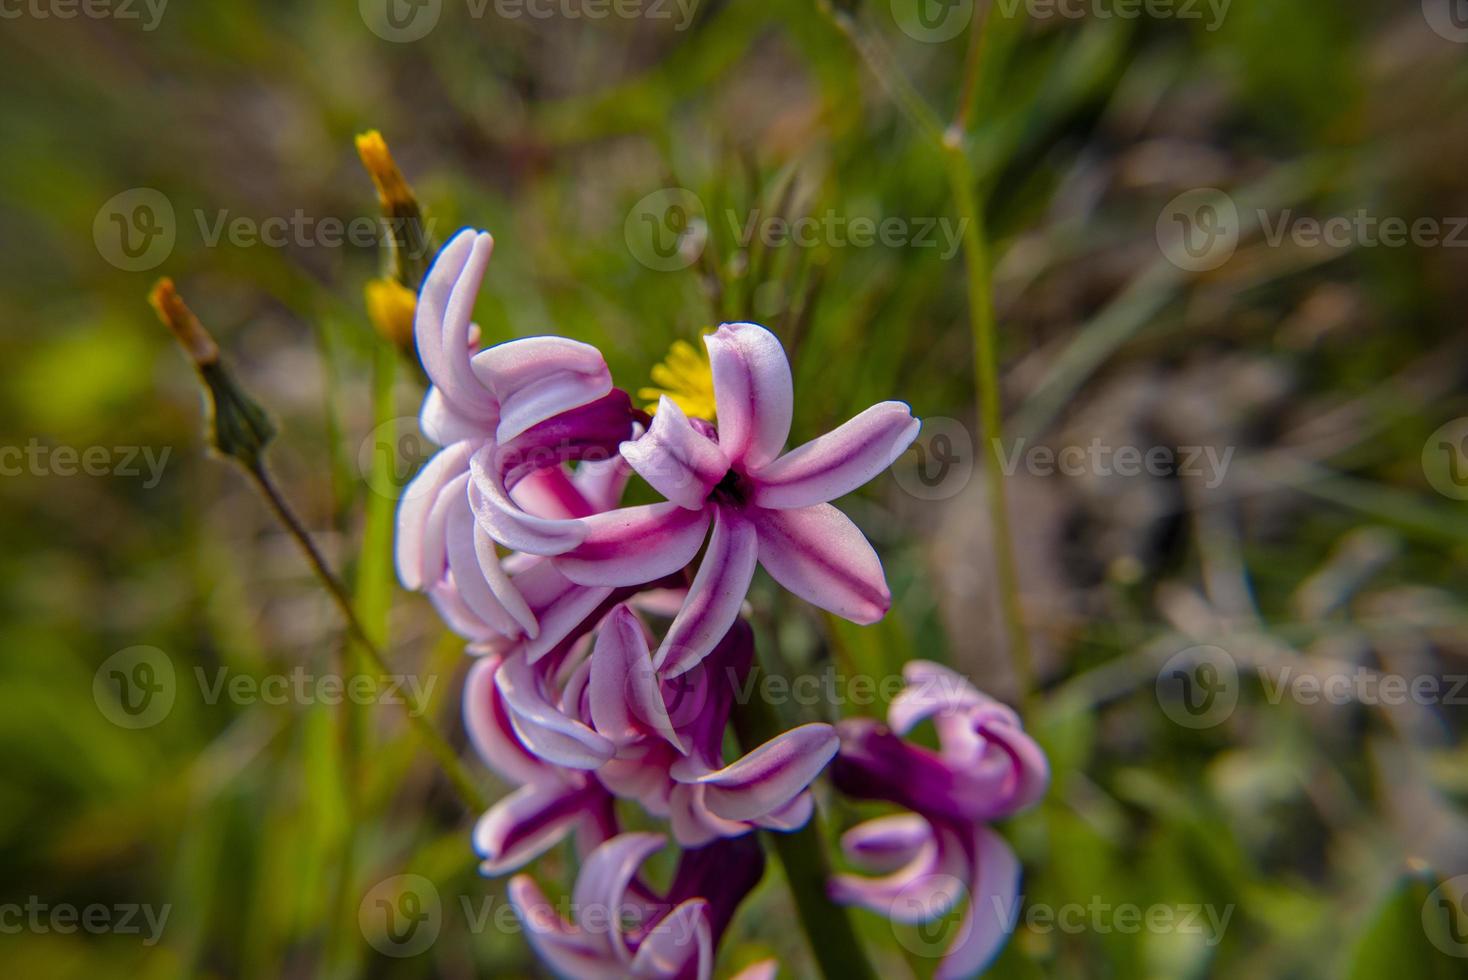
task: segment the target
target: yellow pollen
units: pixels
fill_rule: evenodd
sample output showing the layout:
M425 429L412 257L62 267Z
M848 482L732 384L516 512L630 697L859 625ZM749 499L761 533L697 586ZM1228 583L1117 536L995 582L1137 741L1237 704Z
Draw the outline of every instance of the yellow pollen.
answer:
M711 422L715 421L716 406L711 366L705 351L684 340L675 340L665 359L651 368L650 374L653 385L638 390L638 398L644 400L648 411L655 413L660 396L667 395L688 416L701 418Z

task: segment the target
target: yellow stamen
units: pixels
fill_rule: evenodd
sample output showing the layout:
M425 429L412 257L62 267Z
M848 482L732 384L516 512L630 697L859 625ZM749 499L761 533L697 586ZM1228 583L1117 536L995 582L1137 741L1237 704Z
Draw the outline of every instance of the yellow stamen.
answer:
M392 279L378 278L367 281L365 288L365 299L369 318L379 335L400 349L411 350L413 343L414 320L417 298L413 291Z
M363 165L373 180L384 212L389 214L400 213L409 208L416 208L416 201L408 184L394 161L385 141L378 130L371 130L356 137L356 147Z
M705 351L684 340L673 341L666 359L651 368L650 375L654 385L638 390L638 397L646 401L647 411L656 412L660 396L667 395L688 416L701 418L711 422L716 420L716 407L711 366Z

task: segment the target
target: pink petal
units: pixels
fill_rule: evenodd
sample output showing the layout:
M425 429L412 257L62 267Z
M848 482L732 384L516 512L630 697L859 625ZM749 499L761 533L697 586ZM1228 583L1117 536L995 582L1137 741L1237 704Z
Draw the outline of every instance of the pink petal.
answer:
M789 832L800 829L808 823L814 812L814 801L810 791L803 791L782 808L752 821L759 827L779 832Z
M667 499L689 509L701 508L709 494L729 470L729 463L718 444L693 427L679 406L664 395L649 429L639 437L621 444L621 455L634 470Z
M723 769L702 776L696 782L707 787L707 803L711 812L727 820L750 820L779 810L810 785L834 756L839 747L839 739L832 726L821 723L812 723L797 727L769 741Z
M833 875L828 887L829 897L840 903L857 905L886 916L896 922L911 923L927 922L947 913L967 894L972 869L963 842L954 831L933 828L927 841L915 851L912 860L892 874L875 878L844 874Z
M478 449L469 460L472 483L469 499L477 520L492 538L509 549L539 555L554 555L574 548L585 536L587 529L581 520L540 518L527 512L512 500L494 464L494 443L487 443Z
M535 615L507 572L500 558L494 542L477 522L473 520L471 510L471 523L475 555L486 582L495 598L510 616L523 634L533 639L540 635L539 625ZM515 631L505 631L507 635L515 636Z
M425 436L435 444L446 446L462 440L481 441L493 435L492 427L487 423L460 412L446 399L439 388L430 385L419 414L419 425Z
M841 847L848 860L866 870L878 873L889 873L903 867L919 857L924 847L932 845L933 837L928 821L915 813L902 813L873 819L853 827L841 836Z
M591 659L590 708L595 729L620 746L642 738L649 731L655 732L685 755L687 750L674 730L664 702L657 674L653 667L643 626L625 604L615 608L602 624Z
M496 584L508 596L513 593L518 598L500 566L492 544L488 547L489 561L481 565L481 550L476 547L476 535L484 535L478 527L468 505L467 494L455 497L446 525L448 562L460 595L468 607L498 633L508 636L518 635L521 631L520 623L510 613L496 592ZM491 585L491 575L496 581ZM521 599L517 605L524 607Z
M586 858L578 874L572 897L584 930L594 928L599 934L604 928L606 945L613 955L625 962L630 961L631 956L622 932L623 914L629 907L625 895L640 866L649 856L662 848L666 841L661 835L648 833L623 833L600 845Z
M707 549L681 609L670 626L654 660L654 666L667 677L675 677L691 669L703 660L725 635L738 615L747 594L756 566L758 539L754 526L740 514L725 507L718 507Z
M599 351L591 345L555 336L538 336L503 343L480 352L471 359L472 373L480 384L492 391L500 406L500 417L496 435L498 441L507 442L534 425L570 409L589 403L609 393L612 387L611 375Z
M701 785L680 783L673 786L669 798L669 817L672 831L678 844L685 848L701 847L720 837L735 837L751 831L751 826L743 821L729 820L714 814L707 805L708 788Z
M494 397L474 376L469 364L469 338L474 304L493 248L493 238L487 233L464 229L440 251L422 286L415 315L415 336L420 358L431 380L460 417L493 426L497 423Z
M907 684L890 703L888 714L889 727L899 735L904 735L919 723L934 714L958 710L991 700L978 692L966 678L946 667L930 661L909 661L903 668L903 674Z
M860 487L884 471L901 455L917 436L920 426L905 403L890 401L874 405L836 429L781 456L751 476L755 486L751 500L756 506L781 509L799 508L836 499Z
M539 625L539 634L521 648L530 663L535 663L558 646L612 594L611 587L590 587L578 585L565 577L550 560L536 558L530 566L512 576L513 585L524 597Z
M730 463L754 470L775 459L783 448L789 434L793 409L793 389L790 366L779 340L767 328L751 323L723 324L716 332L704 338L710 357L717 408L719 444Z
M707 510L692 511L671 502L622 508L579 521L585 535L580 544L556 557L556 565L568 578L583 585L628 586L651 582L680 570L692 560L703 541L711 517Z
M398 575L405 588L416 591L435 581L442 569L426 569L424 564L423 541L429 514L445 486L467 471L469 458L475 448L470 443L457 443L434 455L404 490L398 509L395 552Z
M468 488L468 474L461 474L444 486L430 510L423 528L421 551L422 573L423 581L430 586L438 584L448 570L448 519L457 509Z
M958 927L956 937L934 975L936 980L954 980L975 976L985 969L1003 947L1014 927L1019 901L1020 864L1004 839L987 827L979 826L972 847L976 856L972 871L971 900L964 919Z
M828 503L792 510L753 510L752 515L759 533L759 562L780 585L815 605L862 625L880 621L892 603L879 558L860 530L845 515Z
M693 898L680 903L652 928L643 939L631 964L631 975L636 977L671 978L695 977L699 980L710 980L713 962L713 945L708 902L701 898ZM690 973L690 965L696 968Z
M508 890L509 899L525 929L527 938L537 955L559 976L581 980L626 980L625 965L604 947L604 937L588 936L578 929L568 926L535 882L527 875L518 875L511 880Z
M599 508L593 507L562 466L554 465L534 470L518 482L510 492L510 499L528 514L547 519L577 519L597 512Z
M632 470L619 454L606 460L584 461L578 464L572 480L589 505L592 513L610 510L618 506Z
M515 733L528 750L548 763L584 770L595 769L613 756L615 749L611 741L578 720L564 714L545 697L537 670L519 653L507 658L496 675L495 681Z
M527 752L514 733L494 684L494 676L503 659L500 655L488 655L475 661L466 675L463 694L463 716L469 740L483 761L501 777L513 783L522 784L544 780L547 774L544 763Z
M584 815L585 790L563 783L550 782L523 786L497 802L476 824L473 835L475 851L483 858L479 869L487 875L498 875L524 865L559 842Z

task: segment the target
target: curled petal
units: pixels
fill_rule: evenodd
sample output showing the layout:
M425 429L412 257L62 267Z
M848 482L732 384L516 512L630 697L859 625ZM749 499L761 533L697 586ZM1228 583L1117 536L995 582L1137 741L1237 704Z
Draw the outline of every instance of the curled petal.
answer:
M870 624L882 619L892 602L879 558L863 534L850 519L828 503L809 507L781 511L757 509L752 513L759 535L758 560L781 586L812 603L858 624Z
M924 848L932 844L933 836L928 822L915 813L903 813L873 819L853 827L841 836L841 847L848 860L868 871L879 873L892 872L910 863L918 857Z
M950 911L968 891L972 868L962 840L955 830L930 827L928 839L919 846L908 863L891 874L875 878L845 874L834 875L828 886L829 897L840 903L857 905L886 916L896 922L911 923L928 922Z
M514 783L523 784L545 780L547 773L543 762L529 753L515 735L494 683L494 676L503 659L500 655L492 654L475 660L466 677L463 695L463 716L469 740L485 763L503 778Z
M948 948L935 976L935 980L957 980L978 975L1003 947L1013 929L1017 916L1019 900L1020 864L1006 842L989 827L979 826L969 850L975 855L970 887L971 900L963 921L957 927L954 941Z
M604 937L590 936L564 922L534 880L527 875L518 875L511 880L508 890L509 899L526 931L527 938L539 957L558 975L573 980L626 980L625 966L604 947Z
M474 377L498 399L500 415L496 436L497 441L506 442L533 426L567 410L589 403L608 394L612 388L611 375L599 351L591 345L559 337L539 336L502 343L474 355L470 364Z
M890 401L874 405L834 430L781 456L755 474L755 488L751 502L761 507L782 509L799 508L829 501L853 491L886 470L907 448L917 436L920 426L905 403Z
M641 624L625 604L615 608L603 623L591 658L590 711L596 730L620 745L630 743L650 731L655 732L685 756L687 750L672 725Z
M681 569L693 559L704 538L711 517L706 510L690 511L671 502L622 508L578 521L585 536L577 546L557 556L556 565L567 578L584 585L629 586L654 581Z
M404 490L397 512L396 561L399 578L405 588L418 591L433 583L442 572L442 567L426 568L424 558L424 535L431 510L445 487L468 470L468 462L475 448L472 444L461 441L434 455Z
M682 606L663 639L654 661L655 667L669 678L683 674L701 662L728 632L744 602L756 568L758 539L754 526L742 515L720 506L716 511L708 546Z
M680 846L687 848L702 847L719 838L740 836L753 830L751 825L743 821L727 819L712 812L707 803L707 786L680 783L673 786L669 798L669 818L674 837Z
M751 820L779 810L808 787L837 752L839 739L831 725L812 723L791 730L765 743L731 765L699 777L697 782L707 788L707 801L710 811L726 820Z
M513 585L524 598L539 625L539 634L523 646L522 651L532 665L556 648L607 600L613 590L608 587L589 587L576 584L559 572L551 560L532 558L532 564L512 576Z
M975 689L967 679L953 670L931 661L918 660L906 663L902 668L906 685L893 700L888 710L888 722L893 731L900 735L907 733L920 722L937 713L955 711L992 701Z
M470 460L471 486L469 497L476 519L493 539L509 549L539 555L554 555L574 548L584 538L587 529L580 520L540 518L527 512L512 499L494 463L494 444L486 444L474 452Z
M487 875L499 875L524 865L563 839L586 812L588 789L568 783L550 781L524 786L498 801L476 824L473 836L475 850L483 859L479 868Z
M521 623L510 613L501 597L501 593L529 617L529 612L504 573L491 543L488 548L489 561L481 562L482 549L476 547L476 536L484 536L470 510L466 493L455 497L446 525L447 538L446 547L448 560L459 594L470 609L495 631L506 636L515 636L521 632Z
M593 513L611 510L618 505L632 471L620 454L604 460L590 460L579 463L572 479Z
M585 860L578 875L572 896L584 929L589 929L594 918L598 934L605 928L604 942L609 952L623 963L631 959L622 931L624 914L630 907L625 896L639 867L649 856L662 848L666 841L661 835L648 833L623 833L596 847Z
M514 731L528 750L547 762L577 769L594 769L611 758L615 751L612 742L578 720L565 715L545 697L536 671L520 653L506 659L496 676L496 686L501 695Z
M595 513L601 508L593 507L563 467L556 465L535 470L520 480L509 494L512 501L526 512L545 519L576 519Z
M420 292L415 317L415 336L420 358L427 373L444 398L461 418L493 427L498 422L493 395L473 376L469 361L469 345L473 308L493 247L493 238L487 233L464 229L441 250L427 276Z
M809 790L800 793L782 808L752 821L759 827L779 832L789 832L800 829L808 823L814 811L814 800Z
M793 387L789 362L778 339L767 328L751 323L724 324L704 339L709 352L717 407L719 444L731 464L742 464L747 470L756 470L777 457L788 438L793 410Z
M462 440L481 441L492 435L492 430L487 423L461 413L445 398L443 392L435 386L430 386L419 413L419 425L424 435L436 445L447 446Z
M729 463L719 445L694 427L677 403L663 395L649 430L637 438L621 443L620 454L634 470L667 499L689 509L701 508L709 494L729 470Z
M699 897L680 903L650 929L639 946L631 964L631 975L637 977L664 978L695 977L699 980L709 980L712 974L713 943L707 902Z

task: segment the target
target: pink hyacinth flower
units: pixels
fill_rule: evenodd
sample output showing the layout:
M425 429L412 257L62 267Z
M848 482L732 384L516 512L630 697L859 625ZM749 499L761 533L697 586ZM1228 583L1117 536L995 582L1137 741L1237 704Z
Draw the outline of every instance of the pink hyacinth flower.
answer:
M559 539L519 540L519 545L551 556L568 579L589 586L627 586L655 580L689 565L708 536L708 546L684 605L656 651L655 666L671 677L689 670L711 651L737 617L758 562L784 587L818 606L857 623L869 624L884 616L892 601L879 558L858 527L828 502L854 490L887 468L915 438L920 425L903 402L878 403L829 433L786 453L782 452L790 430L794 398L789 363L776 336L760 325L728 323L706 338L717 404L718 430L690 419L665 396L645 434L621 444L621 454L668 502L624 508L587 518Z
M405 490L398 514L395 557L403 586L426 593L449 626L470 640L527 636L549 647L557 641L553 630L542 635L537 595L544 605L553 594L559 609L593 607L607 592L575 585L547 568L531 571L536 562L502 563L495 541L474 518L473 460L495 452L517 460L517 498L535 519L551 521L581 517L616 506L627 470L613 463L584 465L572 479L559 466L566 445L567 415L588 421L606 444L603 456L629 433L632 415L625 395L613 391L610 374L600 353L588 345L557 337L529 337L475 352L472 312L493 245L490 234L465 229L442 248L422 286L415 319L415 336L420 357L432 383L419 420L426 435L443 446ZM523 460L544 458L541 467L526 466ZM521 583L511 566L533 578Z
M665 842L656 834L630 833L614 837L595 849L582 864L571 899L576 921L567 923L531 877L520 874L510 881L509 897L537 954L558 976L576 980L710 980L718 938L737 904L759 879L763 863L757 843L752 850L735 845L738 853L686 854L667 897L661 899L636 879L638 867ZM773 962L765 961L748 968L732 980L767 980L775 975ZM699 872L697 865L718 867L723 873L717 876Z
M1024 731L1014 711L975 689L961 675L931 662L913 661L903 668L907 685L889 707L887 727L865 718L840 723L842 746L832 772L835 784L851 797L892 801L914 812L878 818L856 826L842 837L843 849L852 863L885 875L876 878L845 874L833 877L829 890L833 900L865 907L901 922L928 922L948 912L966 895L970 901L935 976L944 980L975 976L999 952L1012 929L1018 901L1020 865L1005 841L986 825L1037 802L1048 784L1048 764L1040 748ZM927 717L933 719L940 746L936 752L901 738Z

